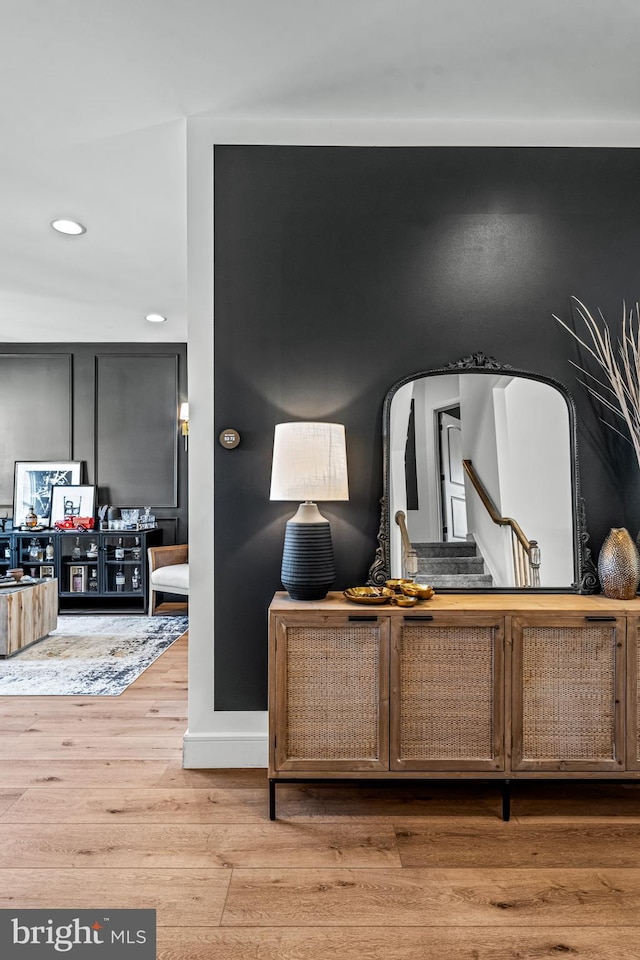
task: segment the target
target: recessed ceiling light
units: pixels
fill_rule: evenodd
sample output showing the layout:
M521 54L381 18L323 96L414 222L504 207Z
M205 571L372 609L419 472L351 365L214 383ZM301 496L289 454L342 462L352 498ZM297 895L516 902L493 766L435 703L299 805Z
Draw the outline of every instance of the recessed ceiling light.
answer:
M161 314L155 313L150 313L145 316L146 320L153 323L161 323L165 322L167 318Z
M76 221L68 219L55 219L50 222L51 227L58 232L67 235L75 236L83 234L86 232L86 227L82 224Z

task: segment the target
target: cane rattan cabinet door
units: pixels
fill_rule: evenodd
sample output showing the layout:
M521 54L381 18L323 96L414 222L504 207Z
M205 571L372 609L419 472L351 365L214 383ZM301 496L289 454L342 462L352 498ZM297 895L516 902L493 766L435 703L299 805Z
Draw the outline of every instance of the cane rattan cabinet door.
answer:
M493 614L440 613L395 618L392 627L391 656L390 768L399 771L467 771L480 770L501 771L504 766L504 617Z
M590 615L558 617L551 614L531 614L512 618L513 651L512 672L513 729L512 765L514 770L619 771L625 767L623 702L624 698L624 655L626 623L624 617Z
M324 616L311 614L306 617L277 617L272 622L271 657L273 669L270 678L270 714L271 770L337 773L352 771L388 771L388 671L389 617L332 615Z
M627 764L628 770L640 770L640 626L640 617L635 616L627 618L627 681L626 702L627 706L626 717Z

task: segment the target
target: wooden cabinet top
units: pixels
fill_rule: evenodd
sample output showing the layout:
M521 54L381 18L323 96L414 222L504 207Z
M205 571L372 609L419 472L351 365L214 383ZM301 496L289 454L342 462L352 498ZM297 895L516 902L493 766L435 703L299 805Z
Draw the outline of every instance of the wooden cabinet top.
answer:
M270 607L272 614L299 614L305 612L323 614L399 616L461 611L493 612L507 615L532 612L621 616L640 616L640 596L630 600L613 600L601 595L583 595L572 593L545 594L539 593L436 594L428 601L420 603L413 607L401 607L390 604L358 604L346 600L341 592L330 592L323 601L301 601L291 599L285 591L276 592Z

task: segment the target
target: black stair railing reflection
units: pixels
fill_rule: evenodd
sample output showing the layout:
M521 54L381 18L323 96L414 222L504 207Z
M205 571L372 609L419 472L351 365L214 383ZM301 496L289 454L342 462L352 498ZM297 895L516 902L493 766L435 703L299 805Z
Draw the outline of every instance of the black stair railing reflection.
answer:
M537 541L527 538L517 521L511 518L501 516L474 468L471 460L465 459L462 462L466 474L484 507L495 524L508 527L511 534L512 555L515 585L524 588L540 586L540 576L541 554Z

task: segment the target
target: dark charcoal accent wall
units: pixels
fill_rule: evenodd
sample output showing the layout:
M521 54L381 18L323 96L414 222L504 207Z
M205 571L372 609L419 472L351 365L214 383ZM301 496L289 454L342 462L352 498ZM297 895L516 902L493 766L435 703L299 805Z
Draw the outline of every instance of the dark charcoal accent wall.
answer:
M177 507L177 464L176 419L178 407L178 359L176 354L164 356L137 356L121 355L96 357L96 385L95 470L96 482L100 487L108 489L110 499L116 503L140 506L153 503L157 507ZM124 434L128 438L125 446L121 441Z
M233 452L216 447L216 709L263 709L266 705L266 609L278 582L284 526L296 505L269 502L270 463L274 423L290 419L334 419L346 425L351 500L321 507L331 521L337 565L337 588L364 583L376 544L381 488L381 413L384 394L394 381L415 371L438 367L479 349L517 367L546 374L565 383L577 400L583 492L595 555L611 525L626 525L635 537L640 523L639 473L628 453L603 426L568 360L578 356L573 342L552 318L553 312L569 318L572 293L618 324L623 299L632 304L639 298L640 206L640 152L632 149L520 148L357 148L220 146L215 148L215 347L216 427L238 427L243 443Z
M165 543L186 542L188 513L187 459L177 420L179 401L187 399L186 344L0 344L0 409L12 412L0 429L0 504L13 504L13 462L18 459L77 459L85 462L84 482L97 485L97 504L111 503L120 506L151 506L163 529Z
M11 514L13 502L15 461L44 460L50 459L63 460L72 459L72 358L70 354L56 354L22 355L1 353L0 358L0 460L0 515Z

